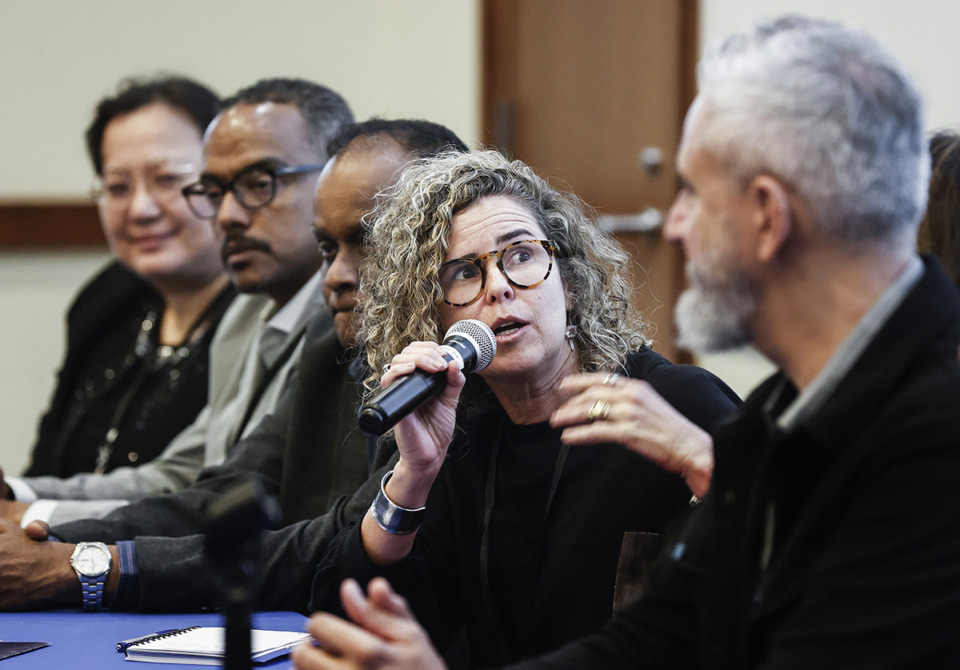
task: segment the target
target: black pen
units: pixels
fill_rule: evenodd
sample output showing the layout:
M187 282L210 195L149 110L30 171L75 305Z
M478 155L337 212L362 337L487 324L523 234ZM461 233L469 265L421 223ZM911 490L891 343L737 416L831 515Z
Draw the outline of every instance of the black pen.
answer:
M134 644L154 638L161 635L175 632L179 629L166 629L168 630L163 630L153 633L121 641L116 644L116 650L121 653L125 652L128 647Z

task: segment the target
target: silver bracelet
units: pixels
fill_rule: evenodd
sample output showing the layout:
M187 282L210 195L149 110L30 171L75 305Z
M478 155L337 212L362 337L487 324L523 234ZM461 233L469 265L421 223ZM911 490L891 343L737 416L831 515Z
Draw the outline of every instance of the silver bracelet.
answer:
M371 506L370 510L374 520L384 531L396 535L405 535L414 533L418 530L426 510L425 506L414 509L405 508L397 505L388 498L385 492L385 486L393 474L393 470L389 470L383 477L381 481L380 489Z

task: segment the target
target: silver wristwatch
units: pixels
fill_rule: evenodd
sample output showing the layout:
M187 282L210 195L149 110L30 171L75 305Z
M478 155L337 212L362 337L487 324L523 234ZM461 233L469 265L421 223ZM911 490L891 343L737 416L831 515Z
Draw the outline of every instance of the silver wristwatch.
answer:
M100 611L102 603L104 585L112 564L112 557L106 545L100 542L82 542L77 544L70 560L71 565L79 577L82 591L82 605L84 611Z

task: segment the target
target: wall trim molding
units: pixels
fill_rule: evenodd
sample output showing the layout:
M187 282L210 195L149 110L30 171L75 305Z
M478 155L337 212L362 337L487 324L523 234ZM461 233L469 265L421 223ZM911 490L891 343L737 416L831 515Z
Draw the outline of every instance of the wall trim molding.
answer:
M0 203L0 250L27 249L106 248L106 241L101 229L96 206L90 203L76 202L48 203Z

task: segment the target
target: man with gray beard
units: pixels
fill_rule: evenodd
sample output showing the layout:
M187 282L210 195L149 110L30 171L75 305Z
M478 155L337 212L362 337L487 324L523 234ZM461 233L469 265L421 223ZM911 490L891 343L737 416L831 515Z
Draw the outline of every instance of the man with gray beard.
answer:
M917 227L924 211L929 167L920 97L898 64L871 37L837 24L788 15L726 39L708 52L701 66L700 92L687 116L677 162L682 184L664 234L685 248L691 287L679 304L678 321L685 345L716 350L749 341L779 367L713 435L715 463L706 498L675 533L651 572L640 598L627 605L601 633L515 667L527 669L606 668L950 668L960 656L960 511L954 488L960 477L960 298L936 260L914 253ZM316 614L309 629L323 646L296 650L296 667L431 668L442 667L403 601L380 579L364 595L356 583L345 583L341 593L347 614L359 625Z

